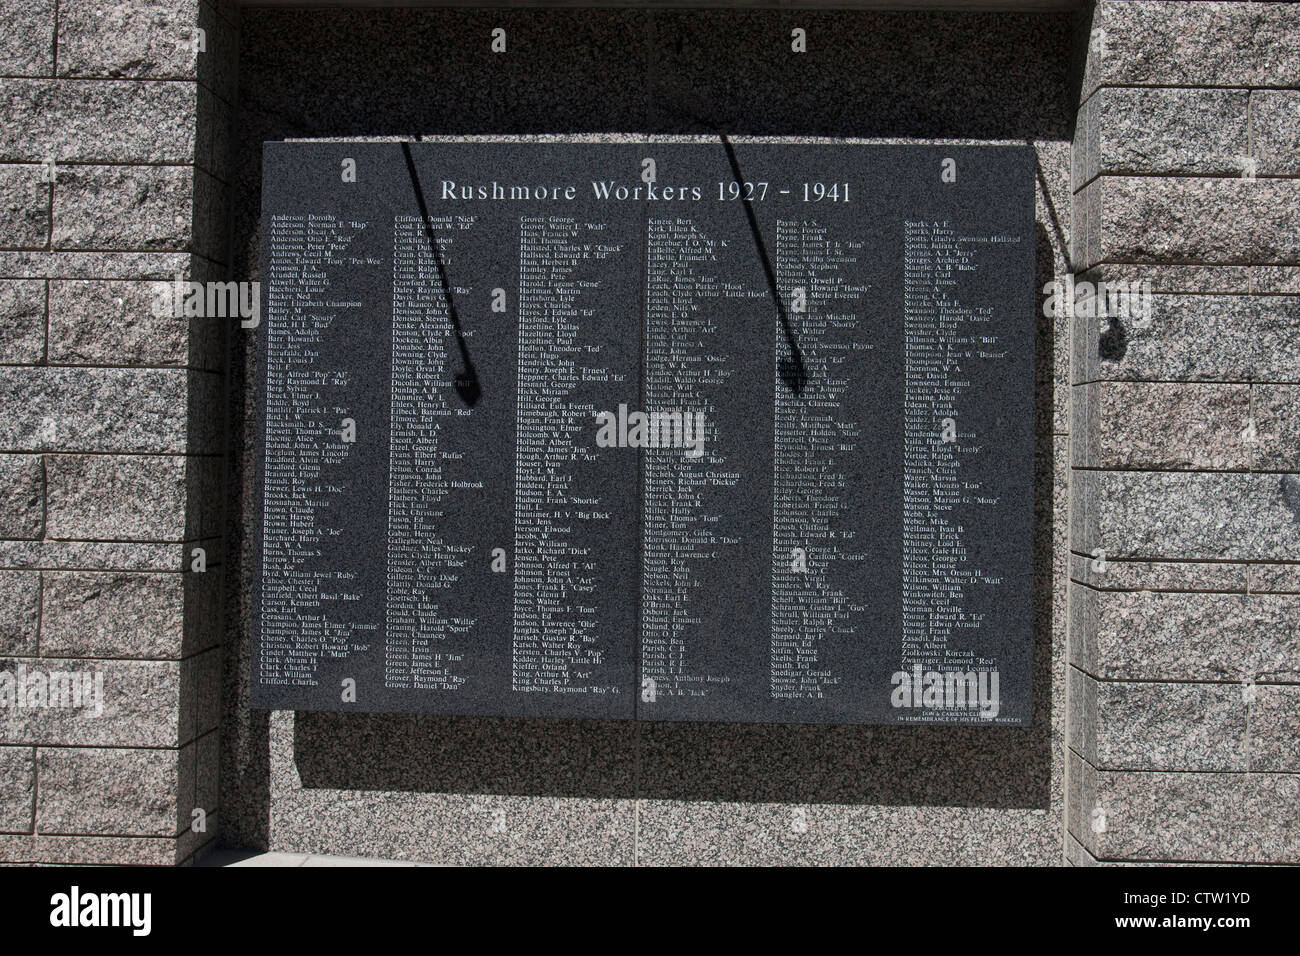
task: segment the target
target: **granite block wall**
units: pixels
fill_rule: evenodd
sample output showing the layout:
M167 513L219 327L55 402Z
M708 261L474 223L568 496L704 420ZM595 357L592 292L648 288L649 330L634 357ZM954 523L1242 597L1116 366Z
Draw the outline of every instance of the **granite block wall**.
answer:
M10 0L0 14L0 488L0 673L99 675L102 707L6 706L0 712L0 862L175 863L187 861L218 835L217 796L224 454L225 328L220 321L155 315L154 281L223 278L227 267L229 163L216 144L227 142L234 91L235 9L199 1ZM206 571L194 571L197 547L206 554ZM194 808L208 816L196 827Z
M104 710L6 707L0 715L0 862L185 863L211 845L467 863L953 863L1300 862L1300 334L1300 4L1203 0L1105 0L1079 15L687 10L237 10L225 0L9 0L0 26L0 670L102 674ZM605 135L612 132L895 142L1028 142L1037 152L1038 278L1147 283L1150 309L1136 316L1037 316L1039 368L1035 721L1031 728L792 728L260 712L248 708L248 601L253 335L222 321L157 317L150 308L156 280L257 279L260 143L285 138ZM485 41L495 25L507 28L516 57L492 58ZM807 28L811 52L795 61L785 46L791 26Z
M254 711L249 708L248 554L251 499L254 339L241 337L233 354L230 420L239 438L227 528L230 554L222 747L222 838L229 846L453 863L1060 864L1064 852L1065 654L1068 554L1069 323L1026 313L1037 329L1035 722L1026 728L699 725ZM257 275L262 141L286 138L669 135L698 134L881 142L1030 143L1036 151L1037 281L1041 285L1067 273L1066 242L1070 227L1070 141L1079 22L1071 15L639 10L338 10L323 12L245 9L242 18L234 232L236 273ZM493 57L487 40L502 25L517 56ZM808 30L810 54L792 57L788 38L794 25Z
M1094 7L1074 145L1072 263L1081 280L1147 283L1152 296L1146 314L1075 317L1072 387L1068 850L1071 861L1300 862L1300 414L1300 20L1300 6L1285 3L1101 2Z

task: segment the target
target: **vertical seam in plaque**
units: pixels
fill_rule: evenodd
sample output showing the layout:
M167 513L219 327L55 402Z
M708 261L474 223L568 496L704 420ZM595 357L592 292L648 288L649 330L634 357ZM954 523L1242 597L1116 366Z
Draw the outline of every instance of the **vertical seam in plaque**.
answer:
M645 449L638 449L636 456L637 579L641 586L636 600L634 641L633 706L633 719L639 722L641 718L639 703L643 669L643 618L645 595L645 539L646 527L645 504ZM639 238L642 246L639 257L637 285L638 295L638 408L645 409L646 391L647 356L649 345L649 322L647 296L649 264L648 217L649 207L648 199L641 202L642 217ZM639 757L640 735L638 731L637 738L637 772L639 775ZM634 778L635 791L639 799L639 778ZM644 146L649 142L644 138L637 143ZM637 166L634 155L633 169Z

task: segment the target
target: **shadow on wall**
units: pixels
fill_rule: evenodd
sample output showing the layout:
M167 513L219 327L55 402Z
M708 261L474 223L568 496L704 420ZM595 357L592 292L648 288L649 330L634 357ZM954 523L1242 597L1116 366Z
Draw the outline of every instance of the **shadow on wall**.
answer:
M654 11L243 11L234 212L237 275L257 277L262 141L295 137L633 132L1038 141L1069 140L1073 97L1069 73L1073 19L1068 15L928 14ZM892 727L683 724L357 714L298 713L294 723L294 759L303 787L353 790L898 805L1048 808L1051 797L1053 514L1053 332L1049 321L1038 317L1034 723L1028 728ZM268 843L270 775L267 714L249 710L248 590L252 463L249 394L256 368L250 339L232 353L232 425L236 439L229 528L228 627L222 734L222 829L227 845L264 846ZM1052 280L1062 234L1054 213L1037 233L1037 285ZM810 53L790 54L790 29L806 28ZM507 30L508 54L489 52L491 29Z

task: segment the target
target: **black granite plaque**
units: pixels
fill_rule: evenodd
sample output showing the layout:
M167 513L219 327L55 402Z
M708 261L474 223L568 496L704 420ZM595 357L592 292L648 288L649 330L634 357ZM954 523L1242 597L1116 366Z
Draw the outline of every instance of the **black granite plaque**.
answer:
M264 156L259 408L261 524L256 538L253 705L267 708L764 722L1025 724L1031 719L1034 351L1033 152L1027 148L691 143L267 143Z

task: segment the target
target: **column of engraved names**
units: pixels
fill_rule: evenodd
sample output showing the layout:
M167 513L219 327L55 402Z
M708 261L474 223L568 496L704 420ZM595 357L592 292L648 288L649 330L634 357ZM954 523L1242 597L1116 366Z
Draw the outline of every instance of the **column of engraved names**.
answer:
M597 593L598 565L590 540L577 533L580 525L609 520L609 512L599 496L583 492L582 472L590 473L598 464L590 447L597 407L574 396L585 382L608 379L610 370L584 363L594 345L584 327L603 286L601 279L589 277L628 253L619 243L601 245L594 256L588 239L602 237L606 224L585 222L573 216L521 216L519 228L519 300L512 688L519 692L607 693L625 690L599 685L592 676L606 661L599 634L600 602L611 598Z
M454 332L430 233L441 257L449 258L454 244L452 220L448 217L397 216L394 221L393 257L390 452L387 554L386 638L384 649L384 681L387 688L458 690L467 679L461 666L465 650L455 640L472 632L475 620L457 613L445 594L460 578L474 543L448 540L443 524L454 491L446 472L449 460L462 456L445 442L446 425L460 410L450 401Z
M969 619L961 604L974 575L965 567L967 555L956 507L962 499L960 397L969 385L961 368L970 324L977 311L963 305L958 297L959 270L969 267L968 257L958 249L956 231L949 222L908 221L904 223L904 347L903 618L902 667L940 670L954 662L948 644L957 626L966 626Z
M266 397L259 672L255 680L264 685L317 685L317 669L324 659L346 656L353 633L366 629L363 623L349 621L337 609L340 602L355 596L348 589L358 576L350 567L323 567L319 557L342 532L342 505L348 486L330 472L349 456L351 446L340 441L339 422L348 407L339 404L351 378L346 370L323 366L321 343L331 326L360 304L332 297L332 277L353 262L344 255L362 223L346 223L331 215L272 215L268 223L268 307L265 325Z
M857 577L854 569L862 560L851 515L847 513L845 464L858 453L861 426L846 402L855 349L874 347L863 339L858 312L853 310L866 289L853 281L862 242L838 236L819 220L781 220L777 221L775 250L777 285L787 304L795 302L800 289L805 309L786 309L807 377L797 395L777 373L774 433L772 623L770 654L771 696L775 699L823 699L842 677L824 651L827 637L857 632L865 609L844 588ZM775 325L777 362L790 354L779 320Z
M705 499L707 491L734 488L740 477L719 453L720 436L713 393L728 387L732 374L718 324L723 299L747 296L742 284L718 278L720 243L689 218L651 218L647 222L647 249L644 399L646 413L660 415L648 424L651 446L643 451L643 546L641 676L654 682L656 696L707 696L707 684L728 682L727 674L711 673L692 652L691 630L702 623L699 590L703 562L723 567L741 540L727 533ZM680 419L682 440L696 413L702 415L706 454L693 459L671 444Z

